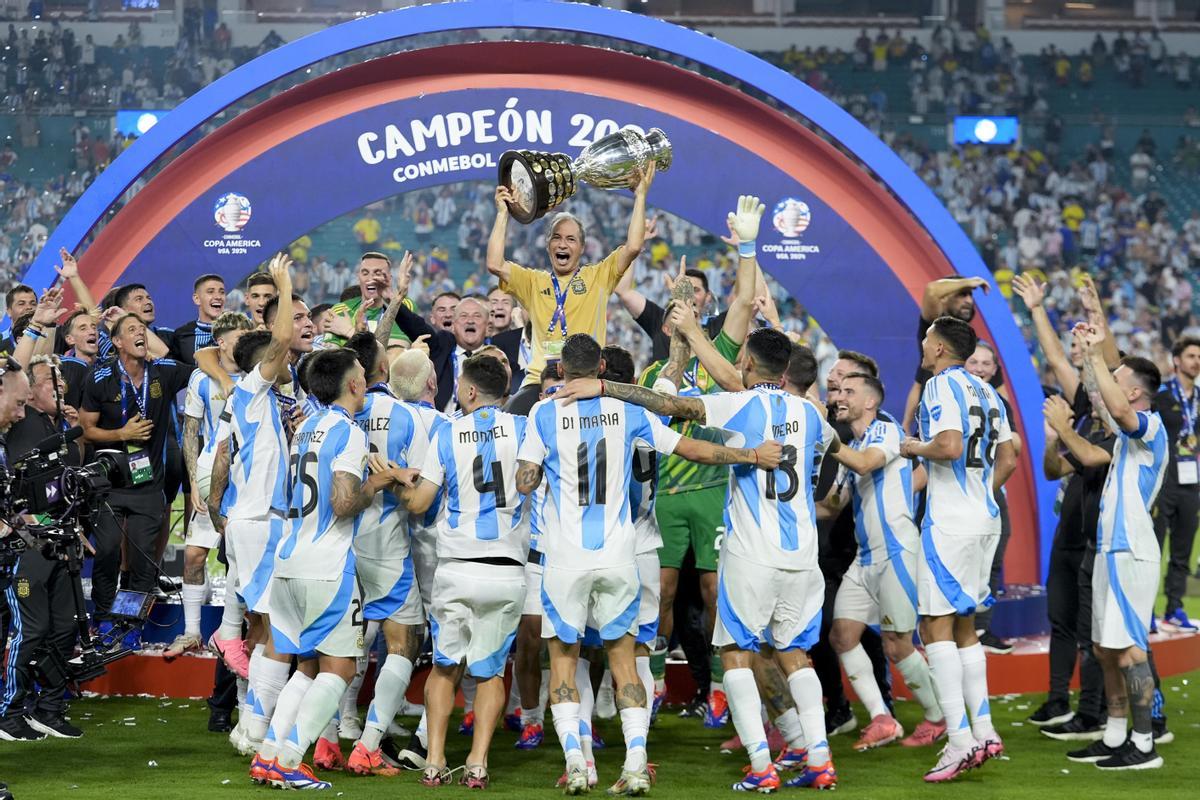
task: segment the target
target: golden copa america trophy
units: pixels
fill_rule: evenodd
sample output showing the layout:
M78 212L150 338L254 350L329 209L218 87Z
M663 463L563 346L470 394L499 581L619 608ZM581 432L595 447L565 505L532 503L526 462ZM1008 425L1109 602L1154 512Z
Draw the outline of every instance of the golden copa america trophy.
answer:
M502 154L499 164L499 182L511 190L514 200L507 203L511 217L523 224L528 224L562 203L577 190L579 180L601 189L632 189L638 184L642 170L653 160L659 172L667 172L672 162L672 146L662 129L653 128L644 135L632 127L626 127L596 141L583 150L573 162L566 154L523 150L510 150Z

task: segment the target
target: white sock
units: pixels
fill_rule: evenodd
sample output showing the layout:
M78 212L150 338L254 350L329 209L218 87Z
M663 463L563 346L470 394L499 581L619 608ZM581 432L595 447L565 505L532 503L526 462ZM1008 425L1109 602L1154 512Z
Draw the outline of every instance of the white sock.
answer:
M366 721L360 741L369 752L376 750L397 712L411 679L414 664L406 658L398 654L389 654L378 672L373 700L368 710Z
M1126 741L1127 735L1126 729L1127 723L1127 717L1116 717L1109 715L1107 719L1103 737L1104 744L1111 748L1115 748L1121 746Z
M874 674L874 668L870 658L860 643L850 650L839 654L839 659L856 694L865 707L870 718L889 714Z
M568 768L578 765L587 766L581 748L580 725L580 703L564 702L551 705L551 712L555 728L563 750Z
M358 718L358 698L365 675L366 670L369 664L369 658L361 657L356 660L356 673L349 683L339 705L339 711L342 718Z
M223 640L242 638L242 630L245 613L245 605L238 598L234 590L233 578L227 577L222 618L216 637Z
M460 688L464 697L464 714L473 712L474 703L477 687L477 683L475 678L469 675L465 675L462 679Z
M895 665L900 672L906 685L924 709L925 719L931 722L939 722L944 718L938 702L928 664L920 652L915 650Z
M963 692L965 705L971 721L973 735L979 741L997 737L992 724L987 686L986 655L981 644L977 642L972 646L958 650L963 672Z
M1152 731L1148 731L1142 732L1135 730L1130 734L1130 739L1141 753L1149 753L1153 748L1153 736Z
M330 673L320 673L312 682L304 696L296 721L284 742L280 745L278 758L280 766L294 769L302 763L304 755L337 712L348 683L337 675Z
M258 654L256 649L256 655L259 659L254 668L253 684L254 690L254 706L243 729L251 740L257 741L265 738L269 724L282 691L289 681L290 663L274 660Z
M324 739L336 745L339 743L339 725L341 717L340 710L335 713L322 731L319 738Z
M830 756L827 738L820 682L814 669L807 667L788 675L788 683L804 733L808 755L808 764L814 766L828 763Z
M637 706L620 709L619 713L626 750L624 769L628 771L638 771L644 768L647 763L646 741L649 727L649 713L648 708Z
M422 712L415 734L423 747L428 748L427 716L425 711Z
M976 745L967 717L963 692L963 667L955 641L940 641L927 644L925 650L931 676L947 727L950 743L957 748L970 749Z
M246 700L248 692L249 683L247 679L241 678L240 676L235 678L237 690L237 694L239 707L248 714L249 712L246 708Z
M244 721L243 730L249 730L250 717L255 714L255 709L257 701L257 689L255 683L260 671L259 667L266 645L260 644L253 647L249 660L247 687L244 702ZM270 712L264 712L269 722ZM261 739L261 735L254 738Z
M761 716L761 702L752 670L748 668L734 668L726 671L723 682L734 727L749 755L753 772L761 772L770 764L771 760Z
M649 656L637 656L635 659L635 665L637 673L645 691L647 700L646 705L647 711L652 710L655 693L654 680L650 666L650 660Z
M201 633L201 612L207 593L208 587L206 583L201 585L184 584L182 588L182 598L185 626L185 634L199 637Z
M293 727L306 693L313 680L298 669L288 681L280 695L266 735L259 749L260 756L267 762L276 757L279 746Z
M793 708L789 708L776 719L774 723L787 743L789 749L804 749L806 745L803 730L797 710Z
M592 721L595 703L595 697L590 678L590 662L581 657L577 661L576 684L580 698L579 713L580 748L585 761L589 764L594 763L592 735Z

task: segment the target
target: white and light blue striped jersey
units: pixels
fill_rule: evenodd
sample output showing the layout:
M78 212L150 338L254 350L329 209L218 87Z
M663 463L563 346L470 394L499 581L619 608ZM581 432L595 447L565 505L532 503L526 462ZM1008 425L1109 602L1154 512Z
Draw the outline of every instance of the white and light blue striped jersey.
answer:
M1098 551L1102 553L1128 551L1138 560L1159 561L1161 556L1160 546L1154 530L1151 512L1168 464L1169 437L1160 415L1155 412L1138 411L1138 429L1132 432L1119 431L1114 442L1112 457L1102 493L1097 538Z
M549 498L546 482L545 478L529 496L530 550L542 553L541 540L542 535L552 530L557 521L554 515L555 510L549 503Z
M739 392L704 395L698 398L705 406L705 426L720 428L734 434L729 446L754 448L768 441L778 441L783 447L783 461L773 472L742 464L732 467L725 516L726 533L721 548L751 562L780 569L799 570L817 569L817 531L813 492L821 458L837 436L821 411L806 399L772 387L759 387Z
M404 401L404 406L412 413L414 421L413 435L406 458L406 466L419 469L423 467L426 456L430 449L434 430L441 422L449 422L449 416L437 410L432 404ZM445 491L440 489L429 509L422 515L408 515L410 543L413 538L421 538L426 541L436 538L436 522Z
M219 384L198 368L191 375L186 391L184 405L184 415L200 420L199 430L202 446L197 458L197 471L199 476L205 476L210 473L217 446L222 434L221 417L227 399L221 392ZM227 425L224 429L224 435L228 435ZM241 375L234 375L234 381Z
M288 480L288 443L280 408L271 382L264 379L258 366L238 380L222 416L228 416L230 465L228 486L221 511L230 520L267 520L273 510L278 514L285 514L289 505Z
M524 564L528 554L528 527L523 522L525 497L516 488L517 456L526 428L526 419L489 406L476 409L470 414L438 425L421 471L422 478L443 488L444 500L437 519L437 553L439 560L457 558L507 558Z
M848 470L848 485L852 493L856 536L859 546L858 560L863 567L886 560L905 551L915 554L918 550L919 536L914 520L912 481L912 460L900 456L900 444L904 436L900 426L891 419L875 418L862 436L848 445L855 450L877 449L884 454L885 464L862 477Z
M315 580L340 580L342 575L355 573L355 556L352 547L362 516L338 517L332 505L335 473L347 473L359 485L365 476L369 450L366 435L344 408L330 405L316 416L305 420L293 437L290 462L291 502L285 527L286 535L276 554L274 576Z
M922 393L919 414L921 440L930 441L943 431L959 431L962 436L962 453L954 460L924 460L928 475L927 501L923 527L935 526L944 533L952 535L987 535L1000 533L1001 521L993 490L994 464L998 445L1013 439L1006 411L992 387L959 366L951 366L928 380Z
M664 454L671 454L682 437L642 407L611 398L595 398L568 405L549 397L534 405L519 459L543 467L550 499L546 507L557 523L550 529L544 531L539 543L547 563L562 569L590 570L631 564L635 561L636 537L630 500L635 447L640 442Z
M658 452L651 448L641 444L635 446L632 468L632 479L630 485L630 505L636 532L636 540L635 551L638 555L656 551L662 546L663 542L654 510L658 479Z
M386 391L372 390L367 394L363 410L355 414L355 421L367 436L369 451L403 466L408 466L408 452L417 423L410 408ZM410 548L407 511L396 495L389 491L378 492L372 503L362 514L354 544L354 549L357 557L376 561L402 559L408 556Z

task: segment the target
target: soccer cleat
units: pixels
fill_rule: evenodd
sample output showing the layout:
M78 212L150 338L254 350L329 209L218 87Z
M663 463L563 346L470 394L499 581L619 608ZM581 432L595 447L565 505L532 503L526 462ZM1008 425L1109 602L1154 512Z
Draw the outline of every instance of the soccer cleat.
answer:
M986 761L998 758L1002 756L1004 752L1004 745L998 734L993 733L992 735L981 741L975 751L974 766L979 767L983 765Z
M1099 720L1085 715L1076 714L1068 721L1058 725L1041 728L1040 733L1046 737L1060 741L1097 741L1103 738L1104 728Z
M784 786L792 788L812 788L820 790L832 790L836 788L837 782L837 775L831 759L824 764L806 766L800 774L784 783Z
M387 738L381 747L385 760L394 761L393 765L409 770L424 770L428 765L427 760L427 749L414 732L405 748L398 751L392 760L388 742L394 747L394 742Z
M730 713L726 695L722 690L712 690L709 695L707 709L703 719L703 726L709 728L719 728L725 726L730 718Z
M464 774L459 783L469 789L487 789L489 782L489 776L486 767L479 765L473 766L466 766Z
M1028 723L1041 728L1061 725L1071 720L1075 716L1066 701L1045 701L1036 711L1027 718Z
M1163 616L1160 626L1164 632L1183 633L1194 633L1200 630L1188 617L1185 611L1180 607Z
M593 726L591 735L593 750L600 750L606 748L606 742L601 736L597 728Z
M976 748L958 748L947 742L939 754L939 758L933 768L926 772L923 778L925 782L937 783L950 781L969 770L975 765L976 753Z
M560 783L564 794L574 796L587 793L594 784L590 783L589 771L587 767L576 764L568 768Z
M248 678L249 666L249 658L246 653L244 640L239 638L231 639L220 639L214 631L208 642L208 646L223 660L227 667L239 677L244 679Z
M768 749L773 751L787 750L788 746L781 733L774 725L768 724L766 727L766 731ZM732 738L722 743L719 748L721 753L730 753L743 750L745 748L736 732Z
M1121 746L1115 747L1111 747L1107 745L1100 739L1089 744L1088 747L1078 750L1068 752L1067 755L1068 760L1078 763L1095 763L1106 759L1114 755Z
M829 737L854 731L858 726L858 721L849 704L848 702L843 706L826 711L826 730Z
M781 782L774 765L770 764L763 771L753 773L752 768L748 766L744 768L745 776L742 780L731 785L733 791L741 791L765 793L770 793L777 790L781 787Z
M1001 655L1010 654L1014 649L1012 644L996 636L989 631L986 631L978 636L979 641L985 652L992 654Z
M779 754L773 763L778 772L788 772L802 770L807 762L807 750L804 748L785 748Z
M282 789L305 790L324 790L332 788L332 784L317 778L313 772L312 768L305 764L301 764L294 768L287 768L274 761L268 775L268 782L271 786Z
M357 741L362 735L363 730L362 725L357 716L349 715L341 718L338 725L338 738L344 740Z
M900 745L908 747L919 747L931 745L946 735L947 727L944 720L933 722L926 720L922 720L908 737L901 740Z
M883 746L903 737L904 731L899 722L889 715L876 715L863 730L858 740L853 746L854 751L861 752Z
M521 733L523 732L523 726L521 720L521 715L518 713L512 713L504 716L503 724L506 729L512 732Z
M464 716L458 728L458 733L464 735L472 735L474 726L475 716L473 711L469 711Z
M656 722L659 711L666 698L667 694L665 688L662 691L656 690L654 694L650 715L650 722L652 725Z
M623 770L618 780L605 791L610 796L633 796L638 797L646 795L651 787L651 780L647 768L635 771Z
M262 741L251 739L239 722L230 733L229 739L230 743L238 753L244 756L253 756L262 745Z
M1096 768L1107 771L1138 770L1158 769L1163 765L1163 760L1152 747L1149 752L1142 752L1131 740L1127 740L1121 747L1116 749L1109 757L1095 762Z
M268 783L269 774L276 765L275 759L268 761L256 753L252 759L249 771L249 776L252 782L261 785Z
M82 730L67 720L60 712L43 712L35 711L26 718L27 723L35 730L54 738L75 739L80 738L84 735Z
M170 662L181 656L185 653L201 649L203 644L199 635L183 633L176 637L174 641L169 645L163 653L164 660Z
M233 729L232 713L229 710L221 708L211 708L207 727L210 732L221 733L230 733Z
M313 762L315 768L325 771L341 771L345 769L346 765L345 759L337 742L328 740L322 737L317 740L314 751Z
M362 742L356 742L346 763L346 770L358 775L376 775L390 777L400 774L400 770L386 763L379 749L370 752Z
M598 784L598 773L594 762L588 762L586 767L587 773L587 785L588 789L595 788ZM567 786L569 778L569 772L564 772L560 777L556 783L556 788L563 788Z
M38 741L46 738L46 733L31 726L24 716L17 715L0 717L0 741Z
M519 738L515 745L516 749L529 750L537 749L544 741L544 732L542 724L532 723L523 728Z

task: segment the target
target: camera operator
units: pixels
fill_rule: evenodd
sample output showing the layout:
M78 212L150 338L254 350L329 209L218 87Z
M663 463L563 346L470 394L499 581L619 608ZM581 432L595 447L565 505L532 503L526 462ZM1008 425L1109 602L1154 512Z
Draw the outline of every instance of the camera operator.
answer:
M7 467L9 461L7 451L7 434L12 424L23 418L29 394L29 381L18 363L6 353L0 356L0 465ZM8 740L21 739L41 739L43 735L31 729L20 715L9 716L0 713L0 739ZM0 590L4 591L15 625L20 625L20 606L13 587L11 565L0 555ZM15 666L18 648L14 647L8 651L5 667L7 671ZM3 710L7 710L8 692L15 691L13 682L5 685L5 695L0 700ZM6 524L0 522L0 537L8 537L13 533ZM0 789L0 800L8 796L6 789ZM7 630L3 630L0 635L7 636Z
M47 735L62 738L79 738L83 732L66 720L65 684L43 685L38 692L29 663L43 646L54 647L66 660L73 656L77 630L74 619L73 588L65 561L47 559L33 547L20 555L9 597L15 597L15 608L21 634L10 655L7 673L13 677L0 701L0 735L22 740L40 739ZM31 392L22 418L12 424L7 437L9 460L15 462L46 439L76 426L76 411L61 401L66 385L58 371L59 361L56 356L41 355L32 358L26 371ZM82 464L83 446L77 441L68 444L62 454L62 463L68 467Z
M148 328L138 315L130 312L117 319L111 333L116 359L94 365L84 383L83 406L78 415L87 440L99 448L125 448L129 459L128 487L112 491L98 518L95 535L96 549L92 580L92 599L98 616L109 613L117 590L122 533L128 542L129 590L149 593L155 589L157 572L156 542L167 508L164 493L167 439L173 432L174 398L187 385L192 369L168 359L151 360L147 354Z

